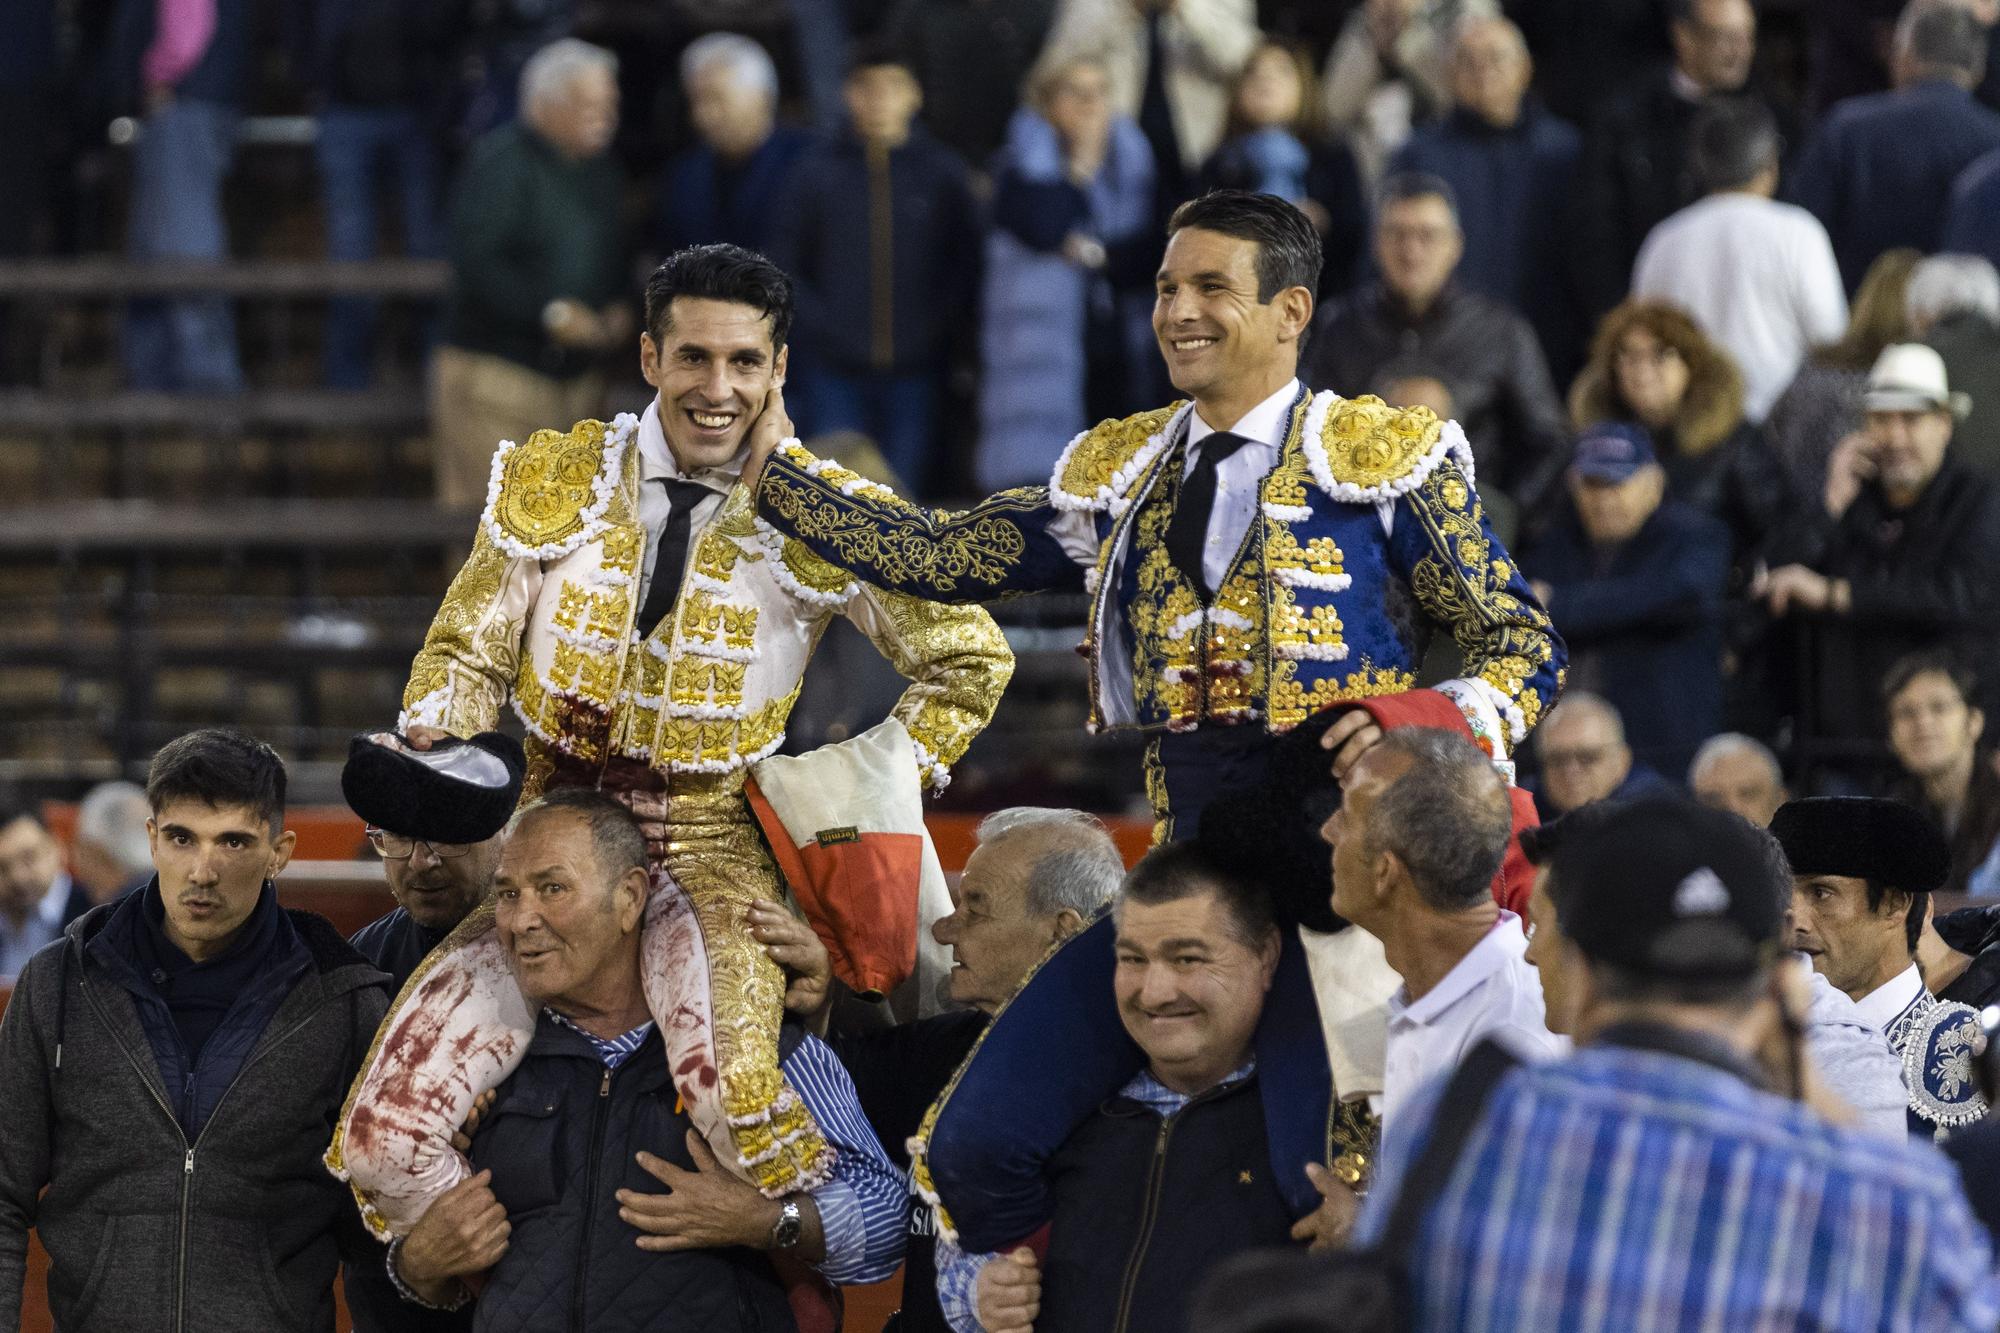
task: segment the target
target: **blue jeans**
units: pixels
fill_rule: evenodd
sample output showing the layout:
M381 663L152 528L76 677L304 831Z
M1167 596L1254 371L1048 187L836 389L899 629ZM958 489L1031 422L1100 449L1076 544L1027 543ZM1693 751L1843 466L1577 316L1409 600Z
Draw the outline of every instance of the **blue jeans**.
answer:
M146 119L134 149L128 254L138 261L223 261L229 256L220 192L233 155L238 115L234 107L177 98ZM241 392L243 380L237 354L233 312L227 300L217 297L133 300L125 321L122 354L128 386L144 390L223 393Z
M330 104L320 116L317 152L326 217L329 258L336 261L365 261L377 254L377 213L383 166L394 167L406 254L416 258L435 258L443 252L438 199L439 163L433 136L418 109L405 107L361 107ZM331 388L366 389L372 377L372 345L378 304L370 299L349 297L330 300L326 330L325 381Z
M845 431L857 432L874 441L908 494L928 495L935 437L935 410L939 385L933 373L843 373L815 367L803 376L806 402L799 423L814 435Z

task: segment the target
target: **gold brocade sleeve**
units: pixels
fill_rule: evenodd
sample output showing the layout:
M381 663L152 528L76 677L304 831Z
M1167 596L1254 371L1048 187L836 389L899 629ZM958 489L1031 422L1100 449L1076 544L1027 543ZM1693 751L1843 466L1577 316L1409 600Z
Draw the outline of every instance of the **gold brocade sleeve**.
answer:
M543 577L536 559L509 556L495 545L482 522L471 554L451 583L413 664L405 690L399 728L412 724L434 725L461 737L494 727L517 674L524 627Z
M1014 669L1014 657L1001 631L988 613L976 607L957 607L863 586L842 610L902 675L912 682L893 711L914 738L925 785L938 790L949 781L949 765L956 762L990 720Z
M1518 745L1557 697L1567 665L1567 649L1514 561L1486 522L1479 497L1455 462L1444 460L1398 502L1390 545L1391 558L1430 620L1452 633L1465 658L1465 675L1493 691L1509 727L1509 745Z

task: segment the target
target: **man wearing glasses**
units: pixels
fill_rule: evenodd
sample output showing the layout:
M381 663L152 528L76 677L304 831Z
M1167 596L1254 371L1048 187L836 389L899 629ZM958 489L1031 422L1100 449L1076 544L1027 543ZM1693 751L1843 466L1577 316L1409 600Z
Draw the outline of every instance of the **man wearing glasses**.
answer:
M358 738L341 778L350 806L368 822L368 840L381 859L396 908L353 934L349 943L391 977L394 989L399 991L417 966L489 893L504 840L504 822L518 797L524 765L520 745L498 732L488 732L440 754L476 747L499 762L494 766L474 757L498 786L471 785L470 792L497 814L471 815L461 797L468 792L463 757L449 769L429 765L430 753L385 751L378 738Z
M1602 697L1579 689L1567 692L1534 735L1541 774L1534 793L1543 819L1548 820L1597 801L1672 794L1672 786L1655 770L1635 761L1618 711Z

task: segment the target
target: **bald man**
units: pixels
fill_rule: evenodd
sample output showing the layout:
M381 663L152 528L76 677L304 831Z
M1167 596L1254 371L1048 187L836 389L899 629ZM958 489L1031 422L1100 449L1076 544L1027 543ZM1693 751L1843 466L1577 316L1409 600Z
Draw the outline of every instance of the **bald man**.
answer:
M1758 827L1767 827L1777 809L1790 799L1779 761L1770 748L1746 734L1730 732L1711 737L1697 751L1689 767L1687 782L1698 801L1707 806L1736 813Z
M1600 800L1621 800L1672 793L1673 785L1654 770L1634 760L1619 713L1603 696L1571 689L1534 734L1540 777L1534 789L1542 817L1547 820Z

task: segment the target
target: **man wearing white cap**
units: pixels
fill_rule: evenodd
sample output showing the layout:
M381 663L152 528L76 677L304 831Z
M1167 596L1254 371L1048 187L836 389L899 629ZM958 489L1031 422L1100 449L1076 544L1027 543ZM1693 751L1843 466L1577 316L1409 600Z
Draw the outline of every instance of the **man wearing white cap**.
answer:
M1816 697L1802 701L1818 737L1861 740L1882 735L1878 686L1889 666L1905 652L1952 646L1978 660L1991 646L2000 600L2000 499L1992 483L1954 459L1949 448L1955 426L1971 408L1968 396L1950 390L1941 356L1927 345L1897 344L1885 348L1871 371L1864 394L1866 429L1840 444L1829 465L1823 521L1808 523L1792 544L1793 562L1772 570L1756 587L1774 616L1818 617L1810 648L1815 660Z

